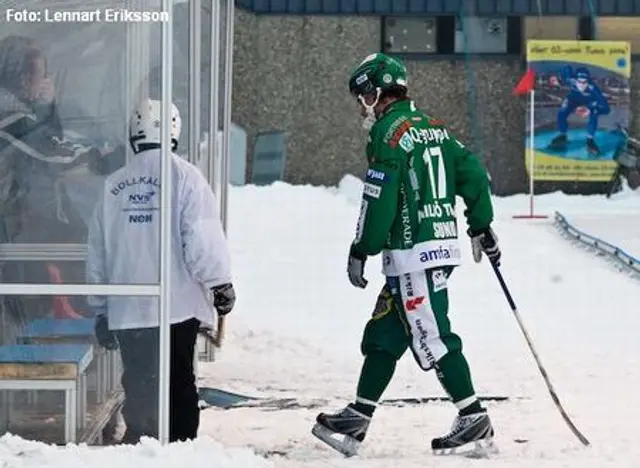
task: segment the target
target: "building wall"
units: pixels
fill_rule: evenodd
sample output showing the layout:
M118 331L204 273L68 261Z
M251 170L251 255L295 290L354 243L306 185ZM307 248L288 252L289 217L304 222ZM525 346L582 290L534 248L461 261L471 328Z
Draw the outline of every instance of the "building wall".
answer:
M365 169L364 148L367 136L360 126L356 103L349 96L347 86L349 73L366 55L379 50L381 29L379 16L259 16L238 8L235 31L233 120L247 130L249 137L248 156L250 160L256 133L273 130L284 130L287 143L287 161L284 179L289 182L334 185L348 172L360 177ZM524 132L527 107L526 98L515 98L510 92L525 68L520 58L507 56L490 59L475 58L466 64L463 57L406 61L410 80L410 95L425 111L446 121L452 130L482 156L492 176L496 194L509 194L528 191L528 184L524 164ZM640 62L635 67L631 86L635 111L640 84ZM565 184L540 186L545 191L561 188L571 192L577 190ZM467 85L469 76L475 81L475 93L470 93ZM637 133L639 125L636 119L632 127ZM585 191L583 183L578 190Z

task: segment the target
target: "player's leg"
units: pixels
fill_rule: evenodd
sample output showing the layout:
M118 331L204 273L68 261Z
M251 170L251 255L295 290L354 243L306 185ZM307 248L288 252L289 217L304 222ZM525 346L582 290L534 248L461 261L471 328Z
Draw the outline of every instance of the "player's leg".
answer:
M574 112L577 107L577 104L575 100L571 98L571 95L568 95L564 100L557 114L557 127L560 134L566 134L569 126L568 121L568 117Z
M126 431L121 442L127 444L136 444L142 436L157 438L158 434L158 371L159 361L158 357L159 349L158 332L157 328L118 330L117 334L123 366L121 382L124 392L124 399L122 414L126 427Z
M198 404L199 399L194 370L194 356L200 323L197 319L193 318L183 322L171 325L171 358L170 381L170 425L169 442L182 441L196 438L199 426L200 416L200 410Z
M587 150L590 154L595 156L599 155L601 151L599 147L595 141L595 135L597 131L599 123L599 117L597 109L592 109L589 116L587 127L587 133L586 146Z
M357 396L355 405L358 410L370 416L372 415L381 397L391 380L395 370L397 361L402 357L408 348L409 340L408 332L390 290L397 289L397 278L389 278L378 297L373 315L366 326L361 343L361 351L365 358L361 371L357 389Z
M571 93L565 97L565 98L557 114L557 125L558 135L555 136L549 145L551 149L562 150L566 149L566 146L568 141L567 134L569 126L568 119L571 114L575 111L578 106L576 100L572 98Z
M588 152L594 155L600 155L601 151L595 140L596 133L599 127L599 116L606 115L610 112L610 108L606 100L596 106L591 106L587 128L587 140L586 144Z
M378 298L374 312L365 329L361 345L362 352L365 357L359 378L355 401L339 412L331 414L325 413L319 414L312 433L337 450L348 456L354 455L360 442L364 440L371 418L382 395L392 378L396 367L396 362L404 353L408 346L408 335L390 291L393 286L385 285ZM341 434L345 436L343 440L337 440L331 436ZM392 284L394 280L390 279L387 283Z
M447 279L444 271L439 269L403 275L400 279L398 298L403 307L411 338L411 348L415 358L422 369L427 370L434 369L441 384L459 411L451 433L432 440L432 446L435 450L458 447L474 441L493 437L493 430L489 417L476 396L468 363L462 351L462 340L452 330L448 314L448 300Z

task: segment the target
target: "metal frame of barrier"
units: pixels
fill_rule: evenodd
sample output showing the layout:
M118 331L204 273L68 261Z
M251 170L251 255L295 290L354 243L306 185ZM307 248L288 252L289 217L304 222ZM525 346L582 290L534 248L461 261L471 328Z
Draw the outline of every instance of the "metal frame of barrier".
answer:
M565 216L556 211L554 214L554 225L560 230L564 237L581 244L591 249L613 261L622 269L629 272L635 277L640 278L640 259L634 257L623 250L619 247L605 241L578 229L568 222Z

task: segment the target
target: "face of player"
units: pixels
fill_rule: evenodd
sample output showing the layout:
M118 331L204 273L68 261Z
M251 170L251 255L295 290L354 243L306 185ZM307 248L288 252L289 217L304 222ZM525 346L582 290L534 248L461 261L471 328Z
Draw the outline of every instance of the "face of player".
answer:
M367 117L368 114L367 107L375 106L377 98L375 94L367 94L369 95L359 96L357 100L359 108L359 112L361 117Z
M576 85L577 89L581 92L583 92L587 89L588 83L587 79L581 78L580 78L576 80Z

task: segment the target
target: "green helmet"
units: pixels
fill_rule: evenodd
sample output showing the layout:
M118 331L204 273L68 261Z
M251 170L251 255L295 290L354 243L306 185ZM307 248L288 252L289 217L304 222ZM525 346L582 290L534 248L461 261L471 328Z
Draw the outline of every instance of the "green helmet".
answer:
M393 88L407 88L407 75L405 66L398 60L381 53L376 53L367 56L351 74L349 81L349 90L355 96L363 96L375 93L378 88L382 91Z

